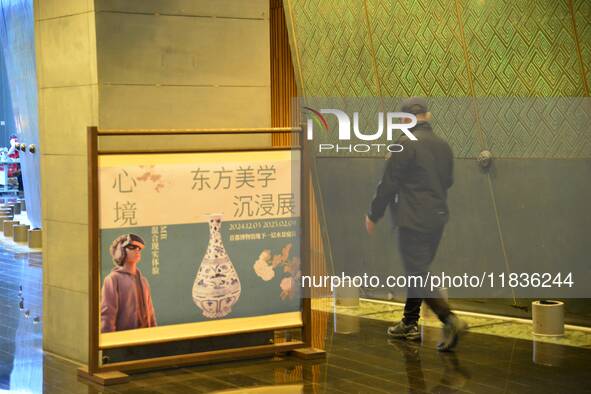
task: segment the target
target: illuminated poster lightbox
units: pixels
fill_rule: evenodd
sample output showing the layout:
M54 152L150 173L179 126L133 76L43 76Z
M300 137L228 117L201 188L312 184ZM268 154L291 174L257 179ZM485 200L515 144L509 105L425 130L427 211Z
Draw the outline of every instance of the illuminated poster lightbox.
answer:
M103 349L122 346L289 327L302 326L300 295L300 152L282 151L109 155L99 156L100 286L100 328L99 347Z

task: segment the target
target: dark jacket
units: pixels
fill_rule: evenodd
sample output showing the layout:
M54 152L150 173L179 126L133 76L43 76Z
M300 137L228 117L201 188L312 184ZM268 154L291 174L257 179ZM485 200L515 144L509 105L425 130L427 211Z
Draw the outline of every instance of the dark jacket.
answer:
M423 121L410 131L417 137L417 141L413 141L404 136L397 142L405 148L399 153L393 153L387 162L383 177L378 186L368 214L369 218L375 223L383 217L386 207L390 206L393 221L395 225L426 233L440 230L448 220L449 214L447 203L447 190L453 185L453 153L447 142L434 134L430 124Z

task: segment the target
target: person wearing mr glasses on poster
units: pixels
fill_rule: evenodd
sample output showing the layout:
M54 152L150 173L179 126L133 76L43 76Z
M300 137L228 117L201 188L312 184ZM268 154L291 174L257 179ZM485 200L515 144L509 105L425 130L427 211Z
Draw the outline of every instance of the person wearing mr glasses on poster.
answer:
M105 277L102 289L101 318L101 333L152 327L157 325L149 284L147 280L136 266L141 259L141 252L144 247L144 241L140 236L133 234L126 234L118 237L114 240L109 249L115 266L109 274Z

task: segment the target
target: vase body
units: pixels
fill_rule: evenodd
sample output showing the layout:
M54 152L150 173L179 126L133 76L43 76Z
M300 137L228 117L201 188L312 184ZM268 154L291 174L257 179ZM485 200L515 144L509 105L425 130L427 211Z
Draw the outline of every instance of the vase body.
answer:
M224 317L230 313L234 304L238 301L241 293L241 284L237 273L231 261L224 248L221 233L221 229L222 215L211 215L209 221L209 241L206 253L202 260L193 285L192 296L194 303L202 310L203 316L212 319Z

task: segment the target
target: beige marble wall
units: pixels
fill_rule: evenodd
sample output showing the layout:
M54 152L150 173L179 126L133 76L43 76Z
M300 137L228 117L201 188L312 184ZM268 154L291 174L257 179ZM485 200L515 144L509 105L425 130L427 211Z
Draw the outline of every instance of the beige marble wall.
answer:
M99 124L105 128L191 128L270 127L270 49L268 0L245 1L241 0L206 1L181 0L167 1L126 1L96 0L99 95Z
M44 263L43 289L44 303L43 345L45 350L80 361L87 360L88 327L88 279L87 232L86 143L85 130L87 125L96 124L98 119L98 94L94 6L93 1L68 0L35 0L35 13L36 52L39 96L39 114L42 192Z
M36 46L39 89L40 135L44 240L44 349L81 362L87 362L88 322L87 185L86 126L97 125L101 128L193 128L270 127L270 81L268 0L35 0ZM225 139L224 146L231 147L261 145L271 145L270 136L248 139Z

